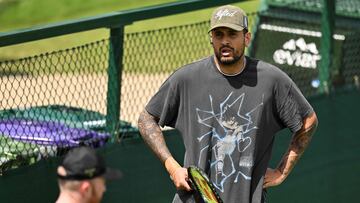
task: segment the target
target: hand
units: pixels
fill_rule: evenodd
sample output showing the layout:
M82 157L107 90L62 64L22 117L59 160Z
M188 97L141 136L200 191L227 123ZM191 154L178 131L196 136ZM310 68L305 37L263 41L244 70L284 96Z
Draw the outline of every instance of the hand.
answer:
M189 184L188 183L188 173L186 168L177 168L172 174L171 176L170 176L173 181L174 184L178 190L183 190L190 191L192 190Z
M286 177L277 169L274 169L268 168L265 175L264 181L263 188L266 188L275 186L279 185L284 181Z

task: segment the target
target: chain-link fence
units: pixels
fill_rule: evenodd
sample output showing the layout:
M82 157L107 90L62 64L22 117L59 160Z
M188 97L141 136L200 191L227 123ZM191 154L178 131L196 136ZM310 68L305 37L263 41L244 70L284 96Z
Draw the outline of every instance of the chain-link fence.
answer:
M353 85L358 88L360 87L360 30L359 32L355 32L348 35L346 37L343 48L343 52L342 65L340 70L339 71L339 77L334 77L333 83L339 83L339 85L344 84L348 86L353 86Z
M321 57L321 37L323 33L321 31L321 12L323 8L323 0L267 0L269 6L268 10L263 11L259 13L260 18L256 35L253 44L252 55L271 63L283 69L296 83L306 96L314 96L319 94L319 73ZM333 38L333 46L331 58L323 60L331 60L331 66L329 70L332 89L342 87L346 84L348 86L358 85L359 71L359 46L358 37L359 29L358 24L360 17L360 1L354 0L338 0L336 3L336 20Z
M137 123L138 116L149 99L169 75L173 71L183 65L192 61L208 56L211 52L211 47L209 41L209 37L206 33L209 25L208 21L200 23L144 32L126 34L124 41L124 67L122 75L121 100L121 118L135 124Z
M69 49L16 60L0 62L1 74L0 81L0 99L1 103L0 120L0 131L1 135L0 150L0 172L19 165L32 163L40 159L59 154L74 146L83 145L100 146L105 143L110 135L103 130L105 124L106 96L107 86L105 85L107 80L106 70L107 66L108 44L107 40L104 40Z
M106 39L76 47L16 60L0 62L0 98L1 102L0 111L0 172L16 167L33 163L41 159L62 154L74 146L85 145L99 147L110 140L112 133L106 129L107 93L110 41ZM207 32L209 27L209 21L194 24L136 33L128 33L124 35L120 107L120 123L119 128L120 136L127 131L137 131L137 118L146 103L172 71L185 64L212 54L212 49ZM258 25L258 27L250 26L252 30L256 32L249 55L253 56L278 66L291 76L306 96L317 95L318 68L321 57L319 51L319 25L314 24L280 20L262 16L263 12L249 15L250 25ZM339 32L335 40L334 57L334 66L339 67L338 72L347 84L359 83L359 42L358 37L354 32Z

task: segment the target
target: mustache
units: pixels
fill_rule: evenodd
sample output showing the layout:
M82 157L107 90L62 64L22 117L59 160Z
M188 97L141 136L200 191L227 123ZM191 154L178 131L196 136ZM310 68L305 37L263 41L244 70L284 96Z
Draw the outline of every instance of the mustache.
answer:
M234 51L234 48L230 46L226 45L222 46L219 48L220 53L222 49L225 48L232 49L230 50Z

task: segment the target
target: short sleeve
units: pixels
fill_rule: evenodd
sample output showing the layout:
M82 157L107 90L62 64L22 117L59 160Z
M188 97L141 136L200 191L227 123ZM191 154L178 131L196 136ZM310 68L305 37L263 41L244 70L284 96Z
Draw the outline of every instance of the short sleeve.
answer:
M176 80L174 79L174 75L171 75L162 85L158 91L150 100L146 106L145 109L148 113L155 117L159 118L159 125L163 127L166 126L174 127L175 126L178 113L179 105L179 89Z
M303 123L303 119L312 113L313 109L309 103L294 82L286 75L279 80L276 86L275 91L275 97L277 113L282 126L289 128L292 132L296 132L301 129Z

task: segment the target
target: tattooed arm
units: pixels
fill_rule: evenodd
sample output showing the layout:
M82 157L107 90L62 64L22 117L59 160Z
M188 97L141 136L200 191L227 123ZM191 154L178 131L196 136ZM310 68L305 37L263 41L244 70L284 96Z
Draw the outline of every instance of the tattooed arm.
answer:
M263 187L265 188L279 185L284 181L291 171L305 150L311 140L312 136L315 131L317 127L318 121L315 113L313 113L304 119L302 128L294 134L290 143L289 147L287 151L283 156L277 168L273 169L268 168L265 175L264 185Z
M145 142L160 160L164 165L175 185L177 189L184 189L188 191L191 190L187 182L188 176L186 168L181 167L178 163L172 156L167 146L163 135L159 125L158 124L158 119L151 115L145 110L140 114L138 121L138 125L140 133L142 137Z

